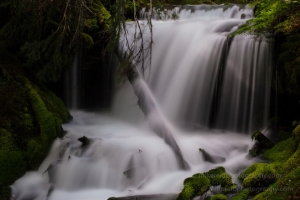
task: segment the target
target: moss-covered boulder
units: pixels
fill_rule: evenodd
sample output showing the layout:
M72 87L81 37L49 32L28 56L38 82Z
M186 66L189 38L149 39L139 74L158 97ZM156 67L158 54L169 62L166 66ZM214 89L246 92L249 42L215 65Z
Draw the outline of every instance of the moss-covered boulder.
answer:
M210 180L203 174L196 174L184 180L184 187L183 189L180 193L177 199L178 200L189 200L194 196L203 194L209 189L210 185Z
M226 173L226 171L224 167L218 167L216 168L208 171L208 172L196 174L184 180L184 187L177 199L178 200L189 200L197 195L203 195L210 187L211 186L216 186L220 185L221 187L221 192L224 194L236 190L236 184L232 183L232 178L230 174ZM220 195L215 197L216 198L220 196L220 198L226 195Z
M257 163L247 168L246 170L240 177L243 181L243 186L246 188L251 188L250 192L254 193L258 193L263 191L271 184L275 182L276 178L276 170L274 169L274 165L273 165L266 163Z
M249 167L240 177L243 181L243 185L253 193L254 191L260 193L253 197L254 200L267 199L273 199L277 200L282 199L297 199L299 195L300 181L300 158L299 131L299 125L293 130L293 137L291 137L278 143L272 148L264 152L264 157L273 162L270 163L257 163Z
M63 102L45 87L40 84L29 79L26 75L18 66L22 66L15 59L5 52L1 50L0 55L0 111L0 161L0 199L9 195L9 190L8 186L21 176L28 170L36 169L47 154L51 144L56 137L62 135L62 131L61 124L67 121L71 116Z
M211 185L214 186L221 185L221 189L223 193L227 193L235 190L237 186L232 182L232 178L231 175L226 172L225 168L220 166L205 173L204 174L210 181Z

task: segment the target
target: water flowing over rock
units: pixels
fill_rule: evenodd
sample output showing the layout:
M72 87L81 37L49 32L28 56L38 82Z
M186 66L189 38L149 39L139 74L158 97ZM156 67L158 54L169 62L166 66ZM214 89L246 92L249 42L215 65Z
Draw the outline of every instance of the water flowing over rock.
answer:
M71 111L74 118L71 123L63 125L68 134L64 138L55 140L49 154L33 177L25 176L12 185L14 195L18 195L18 200L26 200L22 196L32 195L34 200L47 196L48 200L61 200L70 199L74 200L91 199L100 200L109 199L143 199L160 198L173 199L183 189L183 180L195 174L204 172L222 165L233 178L233 182L238 183L236 174L254 162L256 158L249 159L248 152L253 143L245 133L250 133L252 129L266 126L269 105L272 38L245 36L229 37L229 35L248 19L253 17L253 10L245 6L230 5L218 6L200 5L202 6L179 6L160 16L157 10L153 17L153 38L151 61L151 66L145 65L144 74L138 61L133 61L140 78L130 84L127 80L119 84L114 97L113 107L110 112L95 113L76 110ZM41 181L45 187L38 193L25 192L26 187L18 182L23 180L34 183L33 187L38 187ZM140 23L143 29L144 47L148 47L151 34L142 13ZM134 42L135 27L133 21L126 23L128 29L127 36L128 42ZM209 162L204 157L199 155L199 146L215 158ZM135 44L140 45L139 39ZM140 110L139 105L144 104ZM177 20L169 20L173 17Z

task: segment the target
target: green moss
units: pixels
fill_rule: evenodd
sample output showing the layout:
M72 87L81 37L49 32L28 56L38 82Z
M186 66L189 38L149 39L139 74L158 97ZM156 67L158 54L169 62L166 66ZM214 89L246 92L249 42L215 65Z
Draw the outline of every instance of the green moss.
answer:
M249 191L252 193L257 193L262 192L254 197L254 200L267 199L292 199L291 195L296 193L300 187L300 179L299 181L300 173L300 156L299 133L300 129L298 125L293 132L293 137L282 141L278 143L271 149L265 151L264 156L268 159L272 161L272 163L258 163L254 164L247 168L247 170L239 177L243 182L244 187L248 187Z
M275 182L276 178L276 170L275 170L273 165L265 163L256 163L248 168L240 177L244 178L243 179L243 186L246 188L251 188L253 189L249 191L252 192L260 192L257 190L253 188L258 188L262 190L263 190L271 184Z
M288 139L283 141L282 141L276 144L273 148L268 150L264 153L264 157L274 162L283 162L287 161L290 156L293 155L293 154L297 148L297 143L291 138Z
M291 172L289 171L293 170L299 166L300 166L300 146L298 143L298 147L297 149L289 158L285 163L283 167L283 171L286 172Z
M210 180L211 184L212 185L216 186L217 185L221 185L222 189L222 192L226 193L232 191L236 189L236 185L232 183L232 178L230 174L226 173L226 171L224 167L217 167L217 168L210 170L207 172L203 174Z
M184 187L182 191L180 193L177 199L178 200L189 200L196 195L200 195L202 194L209 189L210 185L210 181L209 180L205 175L201 174L196 174L184 180Z
M243 190L239 192L230 199L232 200L246 200L249 194L249 190L247 189L243 189Z
M213 196L212 197L210 200L227 200L227 199L226 195L222 194L217 194Z
M299 166L293 170L289 173L281 177L275 184L271 185L268 189L254 197L253 200L270 199L275 200L288 199L288 197L297 192L297 190L300 186L300 179L299 181L300 173L300 166Z
M109 21L111 17L110 13L107 10L103 5L100 0L97 0L92 3L91 10L93 10L96 14L96 16L98 23L104 27L104 30L109 30L110 25L108 24L110 23Z
M41 98L31 85L29 81L26 82L26 87L28 88L29 98L33 110L38 124L39 124L40 131L41 133L42 139L46 140L49 139L54 139L56 135L56 127L55 122L51 113L49 112Z
M256 130L252 133L251 138L252 140L256 140L259 135L260 134L262 133L258 130Z
M38 85L33 85L34 88L40 96L43 101L44 102L47 109L48 110L52 113L52 115L59 119L64 123L71 119L72 117L70 114L63 101L59 98L52 92L45 87L45 86L41 84L36 84Z
M61 100L43 86L35 84L27 78L21 70L14 65L18 63L14 60L4 61L0 53L0 93L6 95L0 95L0 172L0 199L3 199L10 191L8 187L10 185L27 171L32 170L37 168L47 154L50 147L54 139L62 133L61 123L70 119L70 115L68 111Z

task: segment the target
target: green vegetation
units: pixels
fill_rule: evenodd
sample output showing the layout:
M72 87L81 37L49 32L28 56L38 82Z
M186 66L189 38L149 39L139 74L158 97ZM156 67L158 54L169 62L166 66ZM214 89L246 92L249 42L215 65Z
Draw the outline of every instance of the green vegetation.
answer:
M180 193L177 199L178 200L189 200L196 195L200 195L207 191L209 189L210 185L210 181L205 175L201 174L196 174L184 180L184 187L182 191Z
M226 172L224 167L217 167L217 168L210 170L203 174L208 178L209 178L211 185L215 186L220 185L221 185L222 189L222 193L223 191L225 193L230 192L236 189L236 185L232 183L232 176L227 173Z
M262 189L267 187L276 180L276 172L273 165L265 163L256 163L248 168L240 177L243 178L243 186L246 188L252 188L251 192L257 192L257 190L253 190L253 188L258 188L258 192L260 187Z
M223 195L227 193L236 190L236 185L232 183L232 176L227 173L226 172L224 167L218 167L216 168L208 171L208 172L196 174L184 180L184 187L177 199L178 200L189 200L193 197L197 195L201 195L205 193L209 188L211 186L215 186L219 185L221 186L221 190L223 194L216 195L212 198L219 199L227 199L225 195Z
M256 0L250 4L255 8L255 18L247 21L235 34L252 34L263 35L267 33L275 36L276 43L275 50L276 50L275 61L277 66L278 80L278 91L283 94L289 93L299 96L300 86L300 34L299 30L300 22L300 4L299 0L291 1L293 0L268 0L264 1Z
M300 148L298 136L300 129L300 124L293 130L293 137L282 141L278 143L272 148L264 152L263 156L273 162L271 163L256 163L247 168L239 177L243 182L243 186L247 189L249 189L249 192L253 194L259 193L253 198L254 200L267 199L286 199L291 198L292 195L295 194L300 186L300 179L299 181L300 173Z
M0 179L0 199L9 196L10 189L8 187L18 178L23 175L26 171L36 169L47 154L52 143L55 138L62 135L62 131L61 124L67 121L71 116L61 100L44 87L38 87L39 83L36 84L35 81L26 78L25 73L16 66L20 65L17 60L5 51L0 51L0 91L2 95L0 97L0 118L1 122L0 129L0 168L1 172Z

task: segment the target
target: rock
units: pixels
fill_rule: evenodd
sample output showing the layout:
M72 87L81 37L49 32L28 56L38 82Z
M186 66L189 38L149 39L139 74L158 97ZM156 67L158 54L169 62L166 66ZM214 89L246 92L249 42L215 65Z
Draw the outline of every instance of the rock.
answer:
M213 186L217 186L219 185L221 186L220 191L220 193L226 193L234 191L237 189L237 185L232 182L232 178L230 174L227 173L224 167L221 166L214 169L209 170L209 171L204 173L205 176L210 180L210 184Z
M277 177L276 171L274 165L266 163L255 163L246 169L239 177L239 179L243 180L243 183L242 183L245 188L251 188L250 193L259 193L265 190L268 186L276 181L276 177Z
M252 140L255 140L255 144L254 145L249 151L249 156L250 154L253 158L254 157L262 153L266 150L272 148L275 144L264 135L258 130L257 130L253 132L252 137L251 135Z
M212 155L208 153L203 149L200 148L199 150L202 154L204 159L206 162L210 162L216 164L225 162L226 160L225 158L220 156Z
M200 174L195 174L191 177L185 179L184 182L184 187L178 196L177 200L188 200L197 195L201 195L208 191L210 186L210 180L203 174L202 174L198 173Z
M80 138L78 138L78 142L79 140L82 144L81 147L85 147L89 145L90 141L90 139L85 136L84 136Z

